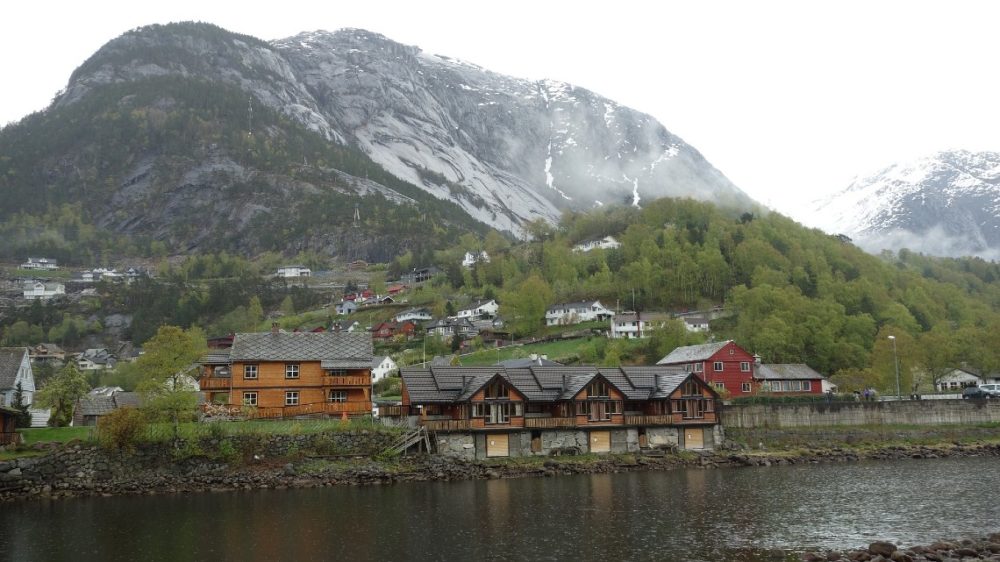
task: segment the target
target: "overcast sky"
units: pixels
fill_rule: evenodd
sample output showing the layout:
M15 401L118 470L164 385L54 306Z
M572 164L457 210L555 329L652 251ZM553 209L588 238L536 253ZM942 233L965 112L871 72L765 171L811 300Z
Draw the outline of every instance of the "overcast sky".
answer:
M802 221L809 202L896 161L948 149L1000 150L1000 64L1000 3L983 1L877 1L597 2L506 1L489 3L412 1L396 2L283 1L224 3L182 0L164 2L21 2L5 4L0 25L0 125L45 107L66 82L71 72L103 44L127 30L147 24L197 19L269 41L316 29L365 28L430 52L463 59L501 73L532 79L551 78L581 86L652 115L699 150L731 180L755 198Z

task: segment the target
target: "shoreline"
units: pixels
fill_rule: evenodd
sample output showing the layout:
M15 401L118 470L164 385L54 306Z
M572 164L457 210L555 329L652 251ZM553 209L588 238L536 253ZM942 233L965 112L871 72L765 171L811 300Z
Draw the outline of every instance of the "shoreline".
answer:
M257 461L235 462L200 456L165 462L162 451L139 451L133 455L110 453L94 445L72 444L55 449L42 456L28 456L0 462L0 502L97 497L324 487L344 485L382 485L408 482L453 481L670 470L690 468L705 469L873 461L915 460L990 456L1000 458L1000 443L978 442L928 445L890 445L861 449L838 447L775 450L766 452L745 450L683 451L656 456L638 454L592 455L553 457L527 457L473 461L426 455L379 460L363 456L322 456L272 457Z

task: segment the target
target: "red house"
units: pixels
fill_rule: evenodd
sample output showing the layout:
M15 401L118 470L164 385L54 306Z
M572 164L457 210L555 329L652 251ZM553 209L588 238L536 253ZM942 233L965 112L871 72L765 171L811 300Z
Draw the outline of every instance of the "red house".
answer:
M728 341L681 347L675 349L659 361L657 365L682 367L685 371L692 372L717 389L726 389L732 398L754 394L754 356L730 340Z

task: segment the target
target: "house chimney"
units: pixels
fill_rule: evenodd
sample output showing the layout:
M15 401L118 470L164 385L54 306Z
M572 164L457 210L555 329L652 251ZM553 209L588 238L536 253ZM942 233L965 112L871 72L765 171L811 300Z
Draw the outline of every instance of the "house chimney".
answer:
M462 393L466 392L468 388L469 382L469 377L463 375L462 378Z
M567 375L563 374L562 377L562 392L565 392L567 389Z
M271 334L276 336L279 332L279 324L276 322L272 322L271 330Z
M754 354L753 356L754 360L754 364L757 366L761 365L762 358L758 354Z

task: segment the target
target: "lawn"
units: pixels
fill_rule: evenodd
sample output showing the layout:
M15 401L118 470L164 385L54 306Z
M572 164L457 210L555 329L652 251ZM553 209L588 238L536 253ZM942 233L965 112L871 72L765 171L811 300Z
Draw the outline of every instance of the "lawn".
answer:
M24 441L24 445L29 446L36 443L57 442L63 443L73 440L90 440L93 436L94 427L57 427L55 428L41 428L23 429L19 430L22 435Z

